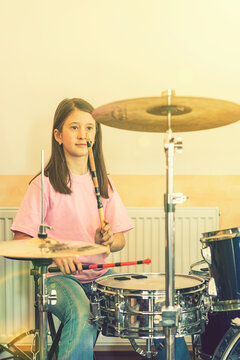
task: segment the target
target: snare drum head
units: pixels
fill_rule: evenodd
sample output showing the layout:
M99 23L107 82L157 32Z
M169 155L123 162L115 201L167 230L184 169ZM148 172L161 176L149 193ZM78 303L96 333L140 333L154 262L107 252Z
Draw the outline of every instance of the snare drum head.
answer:
M96 281L97 286L107 288L116 289L120 289L128 291L148 291L165 292L165 274L149 273L138 274L130 273L125 274L114 274L102 277L97 280ZM175 291L186 291L189 289L197 289L203 285L204 281L200 277L187 275L175 275Z

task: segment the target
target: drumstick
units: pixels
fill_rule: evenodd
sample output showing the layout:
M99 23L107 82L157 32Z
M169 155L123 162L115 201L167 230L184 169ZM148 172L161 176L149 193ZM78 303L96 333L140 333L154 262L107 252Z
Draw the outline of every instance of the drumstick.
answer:
M141 264L149 264L151 263L151 259L147 258L147 259L136 261L120 262L112 263L96 264L86 265L82 265L82 269L85 270L100 268L108 268L112 267L125 266ZM57 267L49 267L48 270L48 272L60 272L60 269Z
M95 186L95 190L97 202L99 218L100 219L101 227L103 228L105 224L104 212L103 207L100 196L100 190L97 177L95 164L94 157L91 144L87 139L88 154L89 156L89 161L92 174L93 182ZM107 251L106 251L109 255L110 251L110 248L111 247L107 246Z

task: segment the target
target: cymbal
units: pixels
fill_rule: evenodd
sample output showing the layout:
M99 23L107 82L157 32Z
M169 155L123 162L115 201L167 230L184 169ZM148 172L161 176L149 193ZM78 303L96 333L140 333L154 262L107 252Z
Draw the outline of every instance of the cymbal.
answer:
M171 96L171 104L169 107L167 95L158 97L152 97L136 98L125 100L116 101L96 108L92 114L96 121L108 126L128 130L150 132L166 132L168 129L168 111L171 111L171 129L175 132L184 132L201 130L219 127L233 123L240 120L240 105L235 103L223 100L198 97L187 97Z
M78 241L79 242L73 241L59 242L59 241L48 238L44 240L37 238L31 238L33 239L20 240L6 241L0 242L0 256L23 259L47 259L67 257L78 256L82 256L93 255L107 252L108 248L105 246Z

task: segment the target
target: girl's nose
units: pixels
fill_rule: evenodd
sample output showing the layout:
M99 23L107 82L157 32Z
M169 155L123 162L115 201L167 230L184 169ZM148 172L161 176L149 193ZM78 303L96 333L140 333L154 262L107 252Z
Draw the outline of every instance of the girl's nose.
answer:
M86 139L86 130L83 128L79 128L78 134L78 138L85 139Z

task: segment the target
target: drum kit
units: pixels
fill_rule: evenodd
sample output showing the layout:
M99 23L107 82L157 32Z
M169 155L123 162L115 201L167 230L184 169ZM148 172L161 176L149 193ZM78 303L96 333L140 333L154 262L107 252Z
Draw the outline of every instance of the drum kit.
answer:
M193 341L193 356L201 359L228 360L240 359L240 320L235 315L240 309L240 228L221 230L204 233L201 238L203 260L191 266L189 275L175 275L175 206L187 200L183 193L173 193L173 167L175 151L182 151L182 139L174 139L173 132L187 132L220 127L240 120L240 105L222 100L194 97L177 97L172 90L168 90L159 97L152 97L123 100L104 105L94 110L93 116L97 122L120 129L148 132L161 132L166 134L164 148L166 156L166 193L164 197L165 219L165 274L153 273L132 273L108 275L97 279L92 286L92 295L90 301L91 321L98 326L103 335L128 338L135 351L145 358L154 358L158 355L152 348L153 339L165 339L166 360L175 360L175 338L191 334ZM0 243L0 256L18 260L31 260L34 266L33 275L37 276L39 287L35 298L37 305L36 328L32 332L38 335L34 353L32 359L46 360L48 356L47 335L47 303L56 301L56 294L48 294L46 288L46 278L49 266L54 258L72 256L84 256L106 252L106 247L98 245L87 245L83 243L60 242L47 238L43 215L43 201L42 203L42 224L40 225L38 238ZM213 314L221 314L228 313L229 325L219 337L215 348L210 350L205 345L211 338L204 339L207 328L213 321ZM141 349L134 339L146 339L146 349ZM0 349L15 354L15 349L7 344L6 346L0 345ZM17 358L30 359L18 353ZM42 190L43 186L43 166L42 168ZM219 317L220 323L226 321Z

